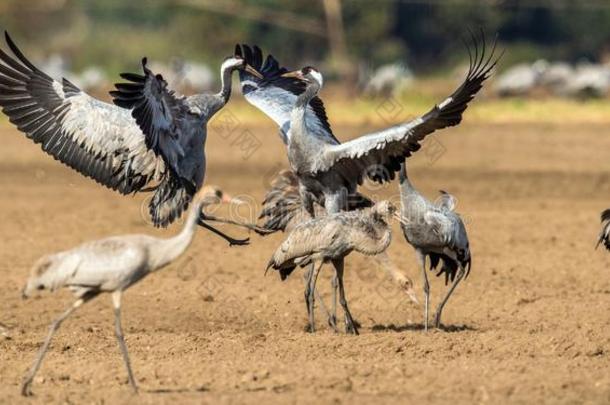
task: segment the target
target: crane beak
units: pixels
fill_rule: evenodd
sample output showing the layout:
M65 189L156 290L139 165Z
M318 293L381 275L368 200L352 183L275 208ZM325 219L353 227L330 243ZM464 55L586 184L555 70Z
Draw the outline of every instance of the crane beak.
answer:
M302 80L304 80L303 74L302 74L301 70L295 70L297 71L293 71L282 74L281 77L290 78L296 78Z
M264 78L262 74L258 72L258 71L248 64L245 64L244 66L244 70L250 74L261 80Z

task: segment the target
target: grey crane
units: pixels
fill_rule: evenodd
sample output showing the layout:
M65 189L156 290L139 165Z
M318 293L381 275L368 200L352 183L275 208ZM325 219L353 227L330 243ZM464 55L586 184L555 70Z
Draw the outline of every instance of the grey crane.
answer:
M259 218L263 223L256 228L250 227L262 236L279 231L289 233L298 225L308 221L313 218L303 206L299 191L298 178L292 170L281 170L271 182L271 186L265 196ZM401 272L397 268L386 253L383 252L373 257L389 275L392 280L403 290L407 293L410 299L415 300L412 294L412 281ZM330 314L326 308L316 289L312 291L310 287L314 264L312 263L305 275L305 290L304 295L309 317L309 296L313 293L321 304L322 308L328 315L329 324L336 332L336 287L337 279L333 278L332 308ZM356 193L348 199L348 211L357 210L373 206L374 202L360 193ZM314 207L316 218L325 215L323 206L316 203Z
M279 271L282 280L286 279L294 270L298 266L304 267L314 263L314 270L310 280L309 291L315 291L316 280L322 265L326 262L338 262L354 251L370 256L380 254L386 250L391 240L391 229L388 223L391 217L397 217L396 207L387 201L381 201L371 207L353 211L343 211L314 218L296 225L272 256L266 269L272 268ZM339 273L337 278L339 295L339 300L345 315L346 332L358 334L358 330L355 325L346 300L342 274ZM308 294L310 331L314 332L314 294ZM412 284L409 279L408 291L413 299L417 301L412 290Z
M265 80L258 80L245 72L240 75L242 90L247 100L271 117L280 127L280 133L287 146L289 163L299 179L299 189L304 206L311 215L315 215L314 202L322 203L328 213L335 213L346 208L349 195L353 195L365 177L380 183L392 180L399 169L402 161L420 148L420 143L428 135L440 129L461 123L463 113L490 74L499 59L494 59L495 41L489 55L486 55L485 37L481 34L481 46L473 35L474 53L470 52L470 66L465 80L452 95L423 115L411 121L377 132L365 135L345 143L340 143L331 132L322 101L317 96L323 84L323 77L317 69L309 67L290 72L280 66L270 54L263 65L261 49L243 46L236 49L236 55L244 55L245 60L264 76ZM332 262L338 275L343 273L343 261L339 259ZM353 324L347 330L354 330Z
M262 236L281 231L289 234L298 224L308 221L313 218L303 206L299 190L298 177L290 170L282 170L273 179L263 201L261 211L258 219L263 221L262 226L249 226ZM304 274L305 284L304 298L309 317L310 305L310 294L315 294L323 310L327 313L329 326L337 332L336 319L336 278L333 278L332 311L328 312L317 290L310 290L311 280L315 265L311 263L308 271ZM350 198L348 210L355 210L361 208L370 207L374 204L370 199L358 193ZM316 203L314 207L316 217L324 215L324 207ZM402 273L390 272L397 282L403 281L403 285L408 285L407 280L402 280ZM387 269L392 269L391 265L383 267Z
M464 223L458 214L454 212L455 204L455 198L442 190L438 203L432 203L415 189L407 176L406 166L403 162L399 175L401 203L401 227L406 240L415 249L417 258L422 271L425 298L424 329L428 331L428 319L430 288L426 270L426 257L430 257L430 269L434 270L442 262L441 267L437 275L445 274L446 285L450 279L453 283L437 307L434 319L435 328L440 328L442 311L446 303L462 278L468 276L471 266L471 258L468 239Z
M167 88L167 84L160 75L155 75L146 68L146 58L143 62L144 76L127 73L121 76L131 83L116 84L117 91L112 92L117 106L103 102L88 95L65 78L60 82L53 79L33 65L16 46L6 31L5 40L14 57L0 49L0 106L11 122L32 141L41 145L43 151L75 170L103 185L126 195L141 191L155 191L148 208L155 226L166 226L180 216L203 183L205 175L205 157L206 125L210 118L224 106L230 97L232 72L237 69L249 70L251 77L261 76L241 58L232 56L226 59L221 66L222 90L215 94L198 94L187 97L179 97ZM202 217L201 225L224 237L232 244L243 244L248 241L232 239L204 222Z
M216 188L205 186L195 194L189 213L182 231L173 237L166 239L140 234L117 236L84 243L72 249L44 256L36 262L32 269L31 274L23 291L23 298L29 297L37 290L48 290L53 291L67 286L76 296L76 301L51 324L49 332L32 366L24 380L21 393L25 396L32 395L31 385L49 347L52 338L64 320L85 303L103 293L111 293L115 316L115 332L123 357L131 386L137 393L137 385L133 375L121 325L121 299L124 291L150 274L172 263L186 250L192 241L201 212L202 207L220 202L234 201Z
M596 245L596 249L602 242L606 249L610 251L610 209L606 209L601 213L601 217L602 229L599 235L597 244Z

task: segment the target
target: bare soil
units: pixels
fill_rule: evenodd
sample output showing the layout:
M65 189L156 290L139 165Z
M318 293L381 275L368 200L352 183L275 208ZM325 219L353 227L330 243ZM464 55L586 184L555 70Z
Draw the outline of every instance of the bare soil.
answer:
M262 238L252 234L250 247L231 247L211 233L201 230L183 259L141 282L126 293L123 313L127 344L142 391L136 398L131 392L114 334L110 296L101 296L66 321L54 341L33 388L36 395L31 401L19 397L19 385L46 333L49 323L73 301L68 290L23 301L19 294L34 261L43 254L69 248L81 242L114 234L139 233L168 236L178 231L179 225L160 231L146 222L146 195L124 197L103 188L54 161L5 123L0 129L0 205L2 237L0 248L0 321L10 328L10 339L0 334L0 403L46 402L79 403L369 403L374 400L387 403L610 403L610 253L594 249L601 210L610 206L610 138L607 125L550 124L465 124L458 128L441 132L410 161L411 180L432 199L441 188L458 197L458 210L466 219L473 255L472 274L458 289L444 312L445 330L422 332L422 313L370 258L354 255L347 259L346 286L352 312L362 326L360 337L330 332L319 312L317 334L305 333L306 317L300 273L283 283L276 274L263 275L264 266L283 235ZM248 157L231 136L209 136L207 183L219 184L228 192L260 201L272 175L286 165L285 153L272 124L251 129L263 146ZM421 291L421 275L412 252L396 226L389 254ZM368 187L364 190L375 198L397 198L396 183L380 188ZM432 277L433 304L445 292L443 280ZM338 127L335 131L342 140L369 128ZM330 271L324 271L318 284L328 303ZM231 235L246 236L246 231L223 226ZM240 216L255 216L255 208L239 210ZM228 216L228 207L217 212Z

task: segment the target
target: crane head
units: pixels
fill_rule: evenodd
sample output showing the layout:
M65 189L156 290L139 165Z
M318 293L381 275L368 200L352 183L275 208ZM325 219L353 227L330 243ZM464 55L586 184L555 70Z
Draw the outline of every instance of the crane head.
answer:
M234 197L224 192L220 187L213 185L206 185L193 197L194 203L201 203L205 206L224 203L244 204L246 202L241 199L237 197Z
M306 66L301 69L290 72L285 73L280 76L287 77L296 78L303 81L307 83L317 83L320 88L323 84L323 77L320 71L315 68L310 66Z
M221 66L221 73L228 69L232 71L236 69L243 70L254 76L259 79L263 79L263 75L251 66L244 60L242 56L238 55L226 57Z
M371 209L373 214L384 219L384 220L388 220L397 213L397 209L395 205L391 202L387 200L385 200L375 203Z

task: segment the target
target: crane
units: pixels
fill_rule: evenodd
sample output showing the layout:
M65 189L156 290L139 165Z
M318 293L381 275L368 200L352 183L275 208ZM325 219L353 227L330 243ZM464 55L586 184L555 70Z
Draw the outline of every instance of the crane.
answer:
M205 155L206 125L210 118L222 108L230 98L232 71L245 69L254 77L262 77L241 58L233 56L227 58L221 65L221 91L215 94L198 94L187 97L178 96L167 88L167 84L162 76L153 74L146 66L146 58L142 62L144 76L126 73L121 76L131 83L116 84L117 90L112 92L116 105L103 102L86 94L65 78L61 81L54 80L29 61L5 31L6 44L14 56L0 49L0 106L11 122L32 141L40 145L43 151L80 173L113 190L126 195L142 191L155 191L149 209L154 225L165 227L179 217L188 206L195 192L201 188L205 175ZM199 224L222 236L231 244L244 244L248 241L231 238L207 224L203 216Z
M421 147L420 142L434 131L459 124L469 103L483 86L483 82L489 77L499 58L494 59L496 41L487 56L484 36L481 32L480 46L473 33L474 53L469 48L470 64L465 80L450 96L423 115L412 120L374 133L364 135L345 143L340 143L331 131L322 101L317 96L323 85L323 76L316 68L309 66L293 71L283 68L270 54L263 64L262 52L257 46L252 49L246 46L236 47L236 55L241 56L266 79L258 80L244 71L240 75L242 90L246 99L270 117L279 125L281 138L287 146L288 159L292 169L299 178L299 190L305 209L314 217L314 202L323 204L327 213L334 213L346 209L349 196L354 194L365 177L380 183L391 181L400 167L401 162ZM337 277L343 274L343 260L339 259L333 262Z
M124 340L121 322L121 300L124 292L130 287L152 273L170 264L186 251L192 241L203 207L221 202L241 202L224 194L217 188L205 186L195 194L187 219L181 232L170 238L164 239L141 234L116 236L84 243L72 249L44 256L37 261L31 270L31 274L22 292L24 299L32 296L35 291L42 290L54 291L65 287L69 288L76 297L76 301L51 324L49 332L32 366L24 379L21 392L25 396L32 395L31 385L40 367L54 335L64 320L80 307L102 293L111 293L115 316L115 332L127 371L130 385L137 392L137 384L133 374L126 345Z
M442 311L446 303L463 277L467 277L470 272L471 264L471 257L468 238L465 226L461 218L455 211L456 199L451 195L443 191L437 204L432 203L417 191L408 178L405 163L403 163L399 174L401 205L401 227L406 240L415 249L417 258L423 275L423 288L425 296L424 329L428 330L429 303L430 289L426 269L426 257L430 257L430 269L434 270L442 262L438 275L444 274L446 285L450 279L453 283L437 307L434 319L434 326L440 329Z
M323 264L327 262L335 263L341 260L354 251L370 256L377 255L385 251L391 242L391 230L388 224L390 218L397 217L396 207L387 201L381 201L371 207L353 211L343 211L314 218L296 225L272 256L266 269L272 268L279 271L281 279L285 280L294 270L298 266L304 267L314 263L314 270L310 280L309 290L314 292L317 277ZM339 296L339 300L345 315L346 333L358 334L358 330L354 322L346 300L342 274L337 276ZM313 309L315 300L312 292L308 297L310 331L315 331ZM407 289L413 300L417 302L415 295L412 291L412 284L409 279Z

